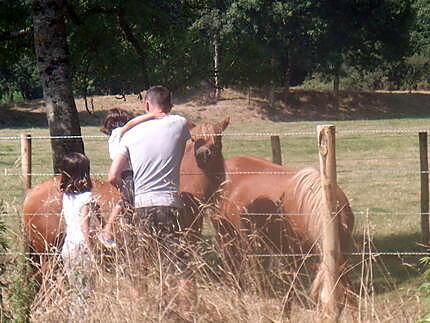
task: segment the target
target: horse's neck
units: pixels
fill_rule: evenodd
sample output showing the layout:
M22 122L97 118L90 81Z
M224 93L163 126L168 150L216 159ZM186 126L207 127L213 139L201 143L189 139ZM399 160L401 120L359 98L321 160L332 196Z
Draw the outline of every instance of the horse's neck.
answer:
M213 196L213 197L217 198L219 194L221 186L222 186L226 179L226 170L224 158L221 154L220 156L218 156L211 162L210 166L206 172L205 172L209 181L211 185L211 192Z
M213 186L217 187L222 184L225 180L226 176L226 171L224 158L221 154L220 156L214 157L206 168L204 169L199 168L196 162L195 161L194 165L198 170L198 172L201 172L204 176L206 181L207 181Z

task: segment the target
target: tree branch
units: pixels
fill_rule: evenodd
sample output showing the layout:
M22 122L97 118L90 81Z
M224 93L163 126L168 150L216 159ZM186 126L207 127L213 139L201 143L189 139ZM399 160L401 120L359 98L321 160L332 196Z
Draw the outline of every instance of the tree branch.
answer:
M98 6L92 7L85 11L80 17L77 13L75 9L70 3L69 1L65 0L64 0L65 10L65 12L67 16L70 20L72 22L77 26L79 26L83 25L86 19L94 15L101 14L117 14L118 10L117 8L106 8Z
M66 0L64 0L65 12L65 13L70 20L76 25L79 26L83 24L82 20L78 15L72 5Z
M32 27L28 27L17 31L12 31L0 32L0 41L4 41L17 39L26 37L33 34L33 30Z
M121 29L124 35L126 40L132 45L140 59L144 78L143 80L144 84L142 85L146 88L149 87L149 82L147 74L147 65L145 51L143 46L138 39L134 34L131 27L126 19L124 9L120 8L118 12L118 22Z

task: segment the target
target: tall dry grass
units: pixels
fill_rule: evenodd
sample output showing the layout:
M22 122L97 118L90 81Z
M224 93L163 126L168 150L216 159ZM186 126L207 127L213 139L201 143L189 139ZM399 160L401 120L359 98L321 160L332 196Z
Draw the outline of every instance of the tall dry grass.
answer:
M191 292L180 295L191 295L189 302L192 306L181 306L179 289L170 284L157 257L150 259L150 265L144 267L144 263L136 263L127 252L120 251L97 253L98 262L94 274L94 288L87 300L87 310L83 322L241 322L313 322L321 319L321 314L316 311L317 306L310 297L308 290L313 277L312 270L316 262L297 258L293 259L261 257L248 257L242 267L240 282L224 265L219 252L209 240L202 239L193 243L192 249L186 250L191 254L192 274L197 292L196 299ZM374 279L376 270L385 274L386 286L394 284L384 266L383 261L371 253L375 251L372 241L373 229L368 223L363 230L363 238L360 242L359 250L369 254L363 255L351 268L356 294L357 308L342 311L341 321L348 322L355 320L359 322L390 322L394 320L402 322L415 322L421 315L421 300L413 293L399 291L396 297L391 293L389 299L378 293ZM61 268L61 260L55 259L50 270L43 273L44 281L31 306L31 320L37 322L55 322L64 321L69 318L69 310L73 303L69 287Z

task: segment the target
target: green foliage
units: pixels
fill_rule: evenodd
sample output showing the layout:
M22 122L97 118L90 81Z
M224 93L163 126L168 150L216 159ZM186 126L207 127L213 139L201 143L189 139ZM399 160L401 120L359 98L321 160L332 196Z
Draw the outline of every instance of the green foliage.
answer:
M163 1L69 0L65 10L74 92L78 95L87 95L124 92L136 92L148 85L164 84L175 90L195 86L213 77L213 43L216 39L220 43L219 74L223 86L237 85L241 86L298 85L307 80L305 86L311 86L312 75L318 74L323 82L328 84L336 75L341 78L344 88L357 87L361 89L378 88L382 85L398 88L428 87L428 62L430 55L430 5L427 0L333 1L305 1L215 0ZM31 0L0 1L0 102L32 99L42 95L33 48ZM365 83L355 86L354 82L359 79ZM18 37L16 31L27 31Z
M388 78L385 74L389 67L380 68L369 71L364 70L349 66L343 65L342 68L342 73L340 77L340 89L348 91L372 91L390 88L390 83ZM317 90L328 91L333 88L332 81L330 75L317 72L305 80L302 85L305 89L312 90L312 89Z
M11 310L13 318L15 322L30 322L30 306L32 301L34 297L34 293L35 287L32 283L28 281L29 270L29 266L28 261L24 255L19 255L15 261L16 268L13 273L12 278L12 282L10 288L10 292L9 301L11 305Z
M408 90L417 89L419 84L423 82L427 83L429 79L430 69L430 56L427 56L415 54L415 55L408 57L405 61L405 66L404 83L407 87Z
M411 35L412 43L414 47L414 51L417 53L425 54L426 56L430 55L430 3L426 0L415 0L413 5L415 13L415 18L414 23L411 29Z
M0 1L0 102L13 101L25 99L30 99L41 96L41 88L39 82L34 52L32 44L32 38L31 27L32 23L30 2L23 0L14 1L8 0L6 1ZM11 34L20 32L20 36L12 37Z
M1 255L0 268L0 316L2 320L6 321L12 318L14 322L30 322L30 306L34 296L34 285L28 281L29 273L29 264L25 254L21 253L17 258L13 260L13 268L11 271L12 263L7 256ZM4 253L9 250L5 236L7 228L4 222L0 220L0 254ZM3 292L8 291L8 300L9 305L7 310L4 306L3 300L5 296ZM0 201L0 214L3 215L7 214L2 201ZM8 277L2 277L7 271L8 273ZM13 272L11 276L9 276L9 272Z
M30 322L30 307L35 295L35 285L33 281L30 281L30 264L26 254L27 250L26 241L22 240L20 244L20 253L18 253L17 257L13 259L14 268L8 280L9 282L9 304L12 318L16 322Z

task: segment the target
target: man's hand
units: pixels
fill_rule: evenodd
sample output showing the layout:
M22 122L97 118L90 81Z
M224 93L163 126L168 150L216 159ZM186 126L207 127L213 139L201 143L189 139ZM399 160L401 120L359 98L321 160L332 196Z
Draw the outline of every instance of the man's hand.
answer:
M109 170L108 177L108 182L109 182L113 185L118 187L120 185L121 179L121 174L126 165L128 160L127 156L122 154L118 154L114 159Z

